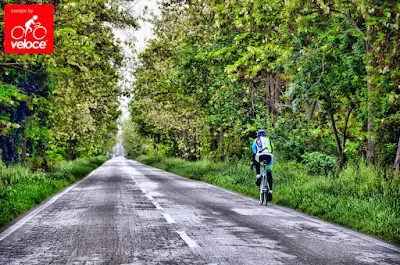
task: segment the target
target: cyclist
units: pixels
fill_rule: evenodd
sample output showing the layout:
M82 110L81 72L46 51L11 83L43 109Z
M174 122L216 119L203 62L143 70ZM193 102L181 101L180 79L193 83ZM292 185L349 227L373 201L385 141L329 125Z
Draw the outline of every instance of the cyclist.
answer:
M251 169L255 164L256 170L256 186L260 186L261 182L260 167L260 162L266 163L267 167L267 180L270 188L268 196L268 200L272 200L272 170L274 161L273 157L274 147L272 142L267 135L265 130L262 129L257 131L257 138L253 142L251 149L252 149L252 156Z
M24 36L26 39L26 34L27 36L28 32L32 32L34 30L31 27L31 25L35 25L38 23L34 23L36 22L34 21L38 19L38 17L39 16L35 15L31 18L33 19L28 20L25 24L25 36Z

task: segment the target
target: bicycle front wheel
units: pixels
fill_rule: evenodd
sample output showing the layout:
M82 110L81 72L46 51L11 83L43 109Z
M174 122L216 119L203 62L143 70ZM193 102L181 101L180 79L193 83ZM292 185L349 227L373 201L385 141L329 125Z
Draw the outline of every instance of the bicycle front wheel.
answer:
M11 32L11 35L13 39L18 40L24 37L25 33L25 28L24 28L21 26L17 26L13 28Z
M260 203L263 204L265 199L264 192L265 182L264 184L265 179L263 175L261 177L261 182L259 188Z
M34 38L37 40L41 40L45 37L47 33L47 29L46 28L42 26L39 26L34 29L32 35L33 33Z
M268 201L267 196L268 196L268 192L264 191L263 193L264 197L265 205L268 205Z
M265 186L266 182L265 184L266 179L264 175L262 175L261 177L260 190L259 188L260 198L260 203L263 204L264 202L267 203L267 198L265 192Z
M266 203L265 191L264 193L260 187L260 203L263 204L265 200Z

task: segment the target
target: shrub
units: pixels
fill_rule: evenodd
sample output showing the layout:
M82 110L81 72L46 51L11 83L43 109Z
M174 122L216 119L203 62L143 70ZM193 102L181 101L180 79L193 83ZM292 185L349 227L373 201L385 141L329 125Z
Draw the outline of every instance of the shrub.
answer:
M338 167L338 162L336 158L321 152L313 152L309 153L306 153L301 156L306 167L308 172L315 175L323 175L327 176L336 172Z

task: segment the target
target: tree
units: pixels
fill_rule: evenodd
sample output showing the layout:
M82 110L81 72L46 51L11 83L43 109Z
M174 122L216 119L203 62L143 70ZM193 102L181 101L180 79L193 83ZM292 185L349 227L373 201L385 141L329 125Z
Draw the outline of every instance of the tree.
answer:
M18 153L22 148L21 158L25 161L27 150L32 155L50 156L65 155L71 160L77 157L103 153L110 141L114 141L117 128L117 119L120 114L118 97L122 94L118 84L119 76L118 70L123 64L122 49L112 33L112 27L137 27L136 19L127 11L120 8L118 1L96 0L89 5L85 0L74 2L46 1L55 5L55 55L8 55L0 54L0 68L5 71L0 73L1 89L0 131L4 136L0 138L3 159L14 162L20 161ZM5 145L14 147L10 149Z

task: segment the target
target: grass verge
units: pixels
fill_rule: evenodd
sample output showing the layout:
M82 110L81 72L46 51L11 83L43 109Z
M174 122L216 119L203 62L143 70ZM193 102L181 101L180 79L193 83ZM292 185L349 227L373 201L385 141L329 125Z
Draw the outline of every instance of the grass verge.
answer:
M387 175L387 171L374 169L363 164L349 164L337 177L331 178L307 175L305 168L300 164L294 162L276 163L273 174L274 182L274 198L273 203L295 209L320 218L391 242L400 245L400 176ZM233 160L217 163L205 160L193 162L189 162L176 158L169 158L141 156L134 158L140 162L155 167L189 178L204 181L258 199L258 191L255 185L255 173L249 170L249 164L242 161Z
M3 226L21 214L27 211L55 193L84 177L107 160L106 156L101 156L87 159L79 159L74 161L64 162L58 165L54 171L50 173L31 173L29 169L21 166L9 167L0 164L0 226Z

